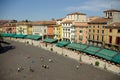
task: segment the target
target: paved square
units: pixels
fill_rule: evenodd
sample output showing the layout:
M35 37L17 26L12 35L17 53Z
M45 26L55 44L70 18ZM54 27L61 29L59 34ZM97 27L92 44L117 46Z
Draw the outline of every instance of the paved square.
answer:
M0 80L120 80L120 76L117 75L109 72L107 71L101 70L93 67L93 66L85 64L81 65L80 66L78 61L71 59L67 57L63 57L62 55L59 55L55 53L50 52L40 48L29 45L26 45L22 43L12 41L8 41L10 42L12 46L15 46L15 49L9 49L9 50L5 52L0 54ZM20 66L24 69L20 72L17 72L17 68L21 67ZM46 69L42 67L44 65L48 65L49 67L50 68ZM34 72L32 72L29 70L30 68L34 70ZM78 65L79 65L79 68L77 70L76 67ZM52 62L48 62L51 61L48 59L52 59ZM41 56L43 60L41 62Z

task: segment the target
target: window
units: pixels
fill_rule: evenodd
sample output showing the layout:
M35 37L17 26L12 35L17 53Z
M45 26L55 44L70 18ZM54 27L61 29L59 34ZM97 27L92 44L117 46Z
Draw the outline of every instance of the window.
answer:
M104 28L104 26L101 27Z
M97 40L99 40L99 36L97 34Z
M102 34L102 41L104 41L104 36Z
M104 30L102 30L102 33L104 33Z
M112 43L112 36L109 36L109 43Z
M94 32L95 32L94 28L93 31Z
M93 41L94 39L94 34L93 36Z
M83 38L84 37L80 35L79 38L79 40L82 40Z
M91 36L89 34L89 40Z
M71 38L75 38L75 36L73 35L71 35Z
M70 29L67 30L70 31Z
M89 31L90 32L91 32L90 28Z
M68 30L66 29L65 29L66 31Z
M109 29L109 32L112 32L112 29Z
M71 31L71 33L75 33L75 31Z
M110 16L112 16L112 13L110 13Z
M46 33L46 29L44 29L44 33Z
M99 33L99 29L97 32Z
M95 28L95 26L92 27Z
M106 12L106 16L107 18L107 14Z
M120 37L116 37L116 44L119 45L120 45Z
M120 33L120 29L118 29L118 33Z
M98 27L99 29L99 24Z
M70 37L70 33L69 32L68 37Z
M80 34L81 33L84 31L80 30Z

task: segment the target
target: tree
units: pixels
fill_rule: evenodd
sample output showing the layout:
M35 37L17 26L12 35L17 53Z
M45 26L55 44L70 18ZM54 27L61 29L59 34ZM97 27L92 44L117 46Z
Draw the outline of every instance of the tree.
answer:
M27 19L26 20L22 20L22 22L26 22L26 23L31 21Z
M29 22L26 18L25 22Z
M24 33L24 31L25 29L21 27L19 29L18 27L18 31L20 34Z
M16 23L18 21L16 20L12 20L11 23Z
M95 62L95 66L99 66L100 63L97 61Z

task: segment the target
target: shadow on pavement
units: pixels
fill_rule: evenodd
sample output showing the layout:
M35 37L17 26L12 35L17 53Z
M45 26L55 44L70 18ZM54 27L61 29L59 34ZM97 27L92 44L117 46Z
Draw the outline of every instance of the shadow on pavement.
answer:
M8 44L9 45L11 43L4 41L0 40L0 45L1 43L4 44Z
M0 54L4 53L10 50L15 49L15 46L13 46L9 45L9 46L0 47Z

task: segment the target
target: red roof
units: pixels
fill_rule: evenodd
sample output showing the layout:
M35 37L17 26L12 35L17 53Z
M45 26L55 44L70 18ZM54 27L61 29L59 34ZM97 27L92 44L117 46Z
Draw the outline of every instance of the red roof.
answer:
M120 22L114 22L114 23L106 25L105 28L120 28Z
M71 23L75 20L67 20L63 22L61 23Z
M76 12L74 12L72 13L66 15L85 15L87 14Z
M55 25L56 23L56 21L35 21L37 22L32 22L33 25Z
M112 19L109 18L99 18L95 19L89 22L90 23L106 23L110 20Z
M103 11L106 12L120 12L120 10L108 9L110 10Z
M74 21L73 26L80 27L84 27L82 26L87 27L88 25L88 23L86 22L75 22Z

